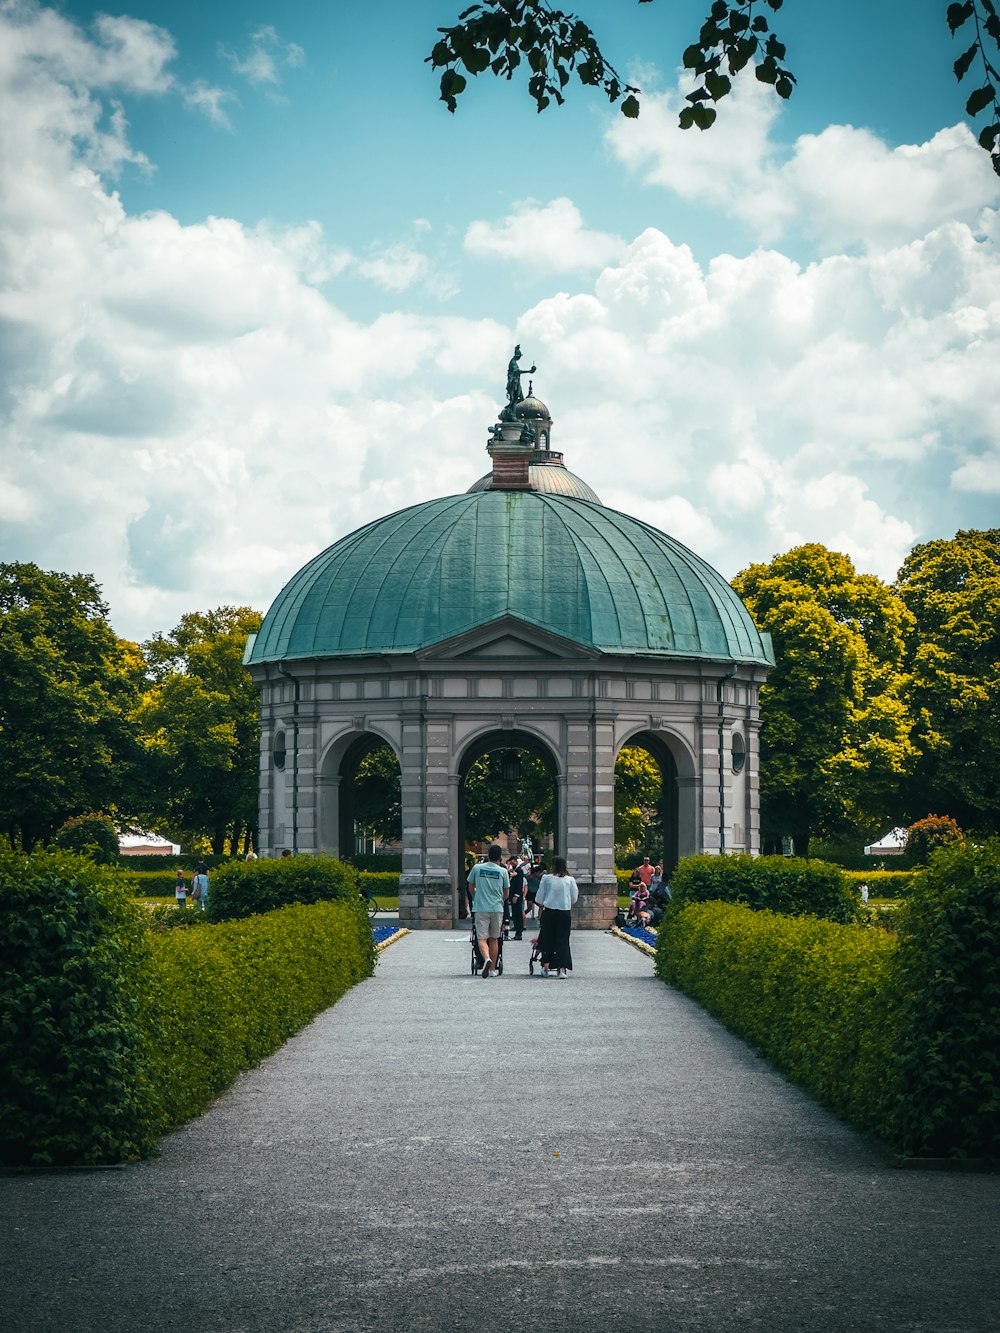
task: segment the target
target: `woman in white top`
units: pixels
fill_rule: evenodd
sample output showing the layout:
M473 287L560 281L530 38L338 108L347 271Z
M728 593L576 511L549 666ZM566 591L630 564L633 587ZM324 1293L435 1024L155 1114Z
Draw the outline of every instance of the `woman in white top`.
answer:
M559 979L565 979L573 967L570 946L571 909L578 899L579 891L575 879L568 874L565 858L554 857L552 873L543 876L536 895L536 905L542 909L537 946L542 965L541 976L548 977L553 969Z

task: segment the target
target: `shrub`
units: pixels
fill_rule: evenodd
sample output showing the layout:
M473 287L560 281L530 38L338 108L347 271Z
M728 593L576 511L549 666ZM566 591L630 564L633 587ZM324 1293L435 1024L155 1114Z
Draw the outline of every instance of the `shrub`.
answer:
M357 870L375 873L386 873L395 872L397 879L402 870L402 853L372 853L364 854L358 853L349 858L350 862Z
M977 849L958 842L933 853L930 867L918 880L901 915L898 985L902 1017L899 1044L901 1092L894 1119L894 1135L904 1151L912 1155L955 1155L1000 1158L1000 841L994 840Z
M140 978L146 965L150 946L139 908L119 875L88 858L64 851L23 854L0 851L0 1160L7 1166L94 1164L136 1155L149 1148L141 1075Z
M210 876L207 916L213 922L242 918L292 904L358 898L357 873L352 866L328 856L299 856L285 858L229 863Z
M144 1012L145 1056L153 1125L159 1135L199 1113L242 1071L258 1063L357 982L373 974L376 954L372 932L358 896L348 901L289 906L269 914L200 929L172 931L153 939L153 982Z
M706 902L692 905L673 916L657 937L656 973L664 980L679 987L768 1057L791 1078L809 1089L821 1102L864 1128L883 1130L887 1103L892 1098L895 1010L884 1002L886 980L897 946L895 938L883 932L807 917L789 917L733 903Z
M926 865L932 853L938 848L962 840L962 832L955 820L947 816L929 815L908 828L906 848L908 853L918 865Z
M400 873L379 873L360 871L357 875L358 888L364 893L375 898L384 897L398 897Z
M778 856L758 857L736 854L719 856L699 855L682 859L670 882L673 901L667 913L676 913L691 903L718 900L742 903L750 907L790 915L813 915L844 924L857 918L858 903L838 867L819 861Z
M69 818L57 832L53 840L53 847L85 855L100 865L115 865L120 857L118 835L113 821L103 814L91 813Z
M905 898L916 879L916 872L903 870L881 871L874 870L869 872L851 871L843 871L844 879L854 893L859 893L861 883L868 883L870 897L875 898L899 899Z
M136 896L149 897L173 897L176 878L176 869L169 871L133 871L128 865L123 865L122 872L128 879ZM191 876L185 878L190 891Z

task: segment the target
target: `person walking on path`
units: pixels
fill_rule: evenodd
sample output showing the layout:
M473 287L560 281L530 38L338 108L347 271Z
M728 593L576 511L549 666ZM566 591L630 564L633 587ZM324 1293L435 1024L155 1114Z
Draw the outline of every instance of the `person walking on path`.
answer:
M494 843L489 849L487 862L474 865L469 873L467 882L470 888L471 908L474 914L478 947L483 959L481 977L495 976L499 949L499 941L505 903L508 897L510 880L509 874L502 862L502 848Z
M198 907L203 911L207 910L207 904L209 889L208 868L206 863L199 861L192 883L192 895Z
M536 896L536 904L541 910L541 921L537 945L542 965L541 976L548 977L554 968L558 979L565 979L573 967L570 946L571 910L578 898L579 890L575 879L570 875L564 857L553 857L553 872L543 877Z
M181 908L185 908L188 888L185 875L183 869L178 869L174 889L177 906Z

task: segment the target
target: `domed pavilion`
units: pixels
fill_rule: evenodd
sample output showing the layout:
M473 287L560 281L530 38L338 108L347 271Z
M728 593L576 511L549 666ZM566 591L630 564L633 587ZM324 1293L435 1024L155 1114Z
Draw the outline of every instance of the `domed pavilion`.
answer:
M247 648L246 663L262 695L261 854L326 852L349 856L355 848L351 785L361 757L385 742L400 763L403 837L400 920L406 926L451 928L464 913L464 780L476 758L495 750L524 749L544 760L557 795L555 838L581 888L577 925L605 928L615 915L614 794L616 758L624 745L641 745L655 757L663 777L662 814L666 867L692 852L758 851L758 691L773 660L772 648L726 580L693 552L656 528L606 506L553 449L550 410L531 392L521 395L517 348L508 371L508 400L489 436L490 471L463 493L417 504L364 526L321 552L283 587Z

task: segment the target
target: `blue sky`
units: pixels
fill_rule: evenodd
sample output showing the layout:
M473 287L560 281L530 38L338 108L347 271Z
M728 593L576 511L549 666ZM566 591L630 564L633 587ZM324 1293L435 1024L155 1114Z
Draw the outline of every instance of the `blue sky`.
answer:
M96 574L119 632L139 639L172 626L183 612L234 601L262 608L308 557L362 522L421 499L465 489L485 468L485 434L501 403L505 361L520 340L556 422L555 444L607 502L665 528L728 574L804 540L823 541L888 579L914 542L997 523L1000 465L995 385L1000 316L996 177L964 124L943 0L789 0L773 19L800 83L787 105L744 76L708 134L676 131L679 55L698 29L707 0L580 4L618 69L647 93L639 121L627 122L594 92L575 86L567 106L538 117L522 86L478 78L450 116L422 57L463 6L424 0L354 3L136 3L109 7L0 0L4 124L0 129L0 314L6 351L0 371L0 557Z

